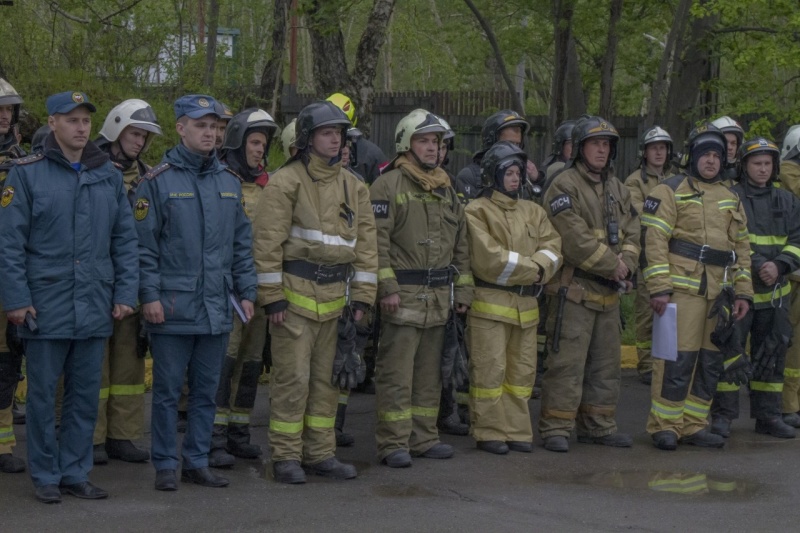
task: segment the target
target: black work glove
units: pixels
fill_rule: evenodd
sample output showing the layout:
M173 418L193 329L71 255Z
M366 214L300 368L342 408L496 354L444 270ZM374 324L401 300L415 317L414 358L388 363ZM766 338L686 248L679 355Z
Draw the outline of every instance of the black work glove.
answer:
M138 358L145 358L149 349L149 335L145 329L145 322L140 315L139 323L139 327L137 336L136 347L136 353Z
M723 362L724 370L722 379L726 382L740 386L747 384L753 375L752 368L744 353L741 353Z
M451 383L457 388L462 387L468 382L469 378L468 363L467 365L468 356L466 348L463 322L455 312L451 310L446 323L445 330L445 337L442 352L441 362L442 382L445 387Z
M361 358L357 350L357 331L352 309L347 305L338 320L338 336L331 381L333 385L342 389L351 389L357 387L361 364Z

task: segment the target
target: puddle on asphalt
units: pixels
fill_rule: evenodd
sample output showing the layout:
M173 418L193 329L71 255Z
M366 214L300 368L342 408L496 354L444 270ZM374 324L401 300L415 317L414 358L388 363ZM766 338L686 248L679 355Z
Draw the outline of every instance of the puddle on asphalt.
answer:
M664 493L686 495L708 495L708 497L745 499L754 497L760 487L758 483L721 475L705 474L697 472L655 471L610 471L583 475L577 475L571 478L568 483L601 487L637 490L646 490ZM558 479L539 480L559 483Z
M412 498L421 497L428 498L438 496L437 492L415 485L394 484L390 485L382 485L373 488L373 491L377 496L389 498Z

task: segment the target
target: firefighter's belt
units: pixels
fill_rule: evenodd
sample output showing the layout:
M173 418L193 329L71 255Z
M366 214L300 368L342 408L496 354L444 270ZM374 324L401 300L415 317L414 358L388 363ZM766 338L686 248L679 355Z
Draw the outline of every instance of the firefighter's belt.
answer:
M506 286L494 284L475 277L474 281L476 287L480 287L505 291L517 294L523 296L538 297L542 290L542 285L518 285Z
M703 264L725 267L733 265L736 261L736 255L734 251L726 251L714 249L706 245L701 245L678 239L671 239L669 242L669 252L697 261Z
M328 284L346 281L351 268L350 264L321 265L302 260L283 261L283 271L290 274L321 284Z
M449 285L453 279L453 273L451 268L444 268L440 269L416 270L394 270L398 285L417 285L426 286L432 288L440 287Z
M619 282L612 280L593 274L581 269L576 268L574 272L574 277L577 278L589 280L595 282L604 286L612 290L617 291L620 287Z

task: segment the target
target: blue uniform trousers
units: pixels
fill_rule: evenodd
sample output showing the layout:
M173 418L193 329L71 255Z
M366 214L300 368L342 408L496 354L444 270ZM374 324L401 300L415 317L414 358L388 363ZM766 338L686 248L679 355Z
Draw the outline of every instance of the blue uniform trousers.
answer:
M152 415L151 421L152 439L152 462L156 470L177 469L178 464L177 441L177 408L184 377L188 373L189 396L188 401L188 424L182 447L183 469L193 469L207 467L214 419L216 408L215 397L228 342L229 334L207 335L177 335L152 333L150 346L153 360Z
M68 339L28 339L26 345L28 389L26 411L28 466L35 487L54 484L72 484L86 481L93 464L92 444L94 428L97 416L105 338L91 338L82 340ZM55 428L55 402L56 386L62 372L64 376L64 394L58 441Z

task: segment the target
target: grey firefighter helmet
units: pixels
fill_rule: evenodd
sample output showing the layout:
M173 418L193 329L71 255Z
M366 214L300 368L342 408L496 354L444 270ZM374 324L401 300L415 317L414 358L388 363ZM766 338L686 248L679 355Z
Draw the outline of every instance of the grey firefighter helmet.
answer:
M149 132L142 152L146 151L154 135L162 135L162 129L158 123L154 110L148 103L140 99L128 99L115 106L108 114L98 135L113 143L118 140L124 129L129 126L138 128Z
M11 125L12 126L18 122L21 106L23 100L11 84L3 78L0 78L0 105L4 106L9 104L13 106Z
M782 144L781 158L784 160L792 159L800 155L800 124L791 126L787 132Z
M564 143L572 140L572 133L576 123L574 120L566 120L558 126L554 134L552 149L552 154L558 156L562 155Z
M487 150L499 140L500 132L503 129L514 126L521 128L522 138L521 148L524 148L524 141L531 125L518 113L512 110L502 110L486 118L481 133L482 150Z
M770 181L775 180L779 174L780 168L780 151L777 145L773 142L767 139L758 137L747 141L742 144L737 153L738 162L740 169L739 176L744 176L746 172L746 160L753 155L771 155L773 162L773 166L772 173L770 177Z
M654 126L644 132L639 143L639 151L642 161L644 161L646 148L649 144L660 142L666 143L667 147L667 159L665 164L669 164L673 156L674 144L672 139L668 132L659 126Z
M265 134L267 138L267 142L265 150L265 156L269 153L269 149L272 141L279 128L271 116L264 110L257 108L249 108L235 115L227 125L221 150L225 153L230 150L235 150L239 148L244 144L247 134L254 131L259 131Z
M584 115L577 120L572 132L572 156L566 166L570 167L577 161L582 159L582 152L583 146L588 139L599 137L605 137L609 139L610 145L610 152L604 170L610 167L612 161L616 158L617 152L617 145L620 137L615 127L608 121L598 116Z
M310 104L303 108L298 115L295 127L295 137L294 146L300 151L304 151L309 147L312 132L320 127L331 126L339 127L342 131L342 140L344 141L347 129L351 126L351 122L343 111L333 103L329 101L319 101Z
M503 177L499 171L504 171L511 165L518 165L520 169L520 187L525 182L527 161L527 154L515 144L509 141L499 141L487 150L481 162L481 170L480 175L482 184L484 188L491 188L506 193L503 186Z

